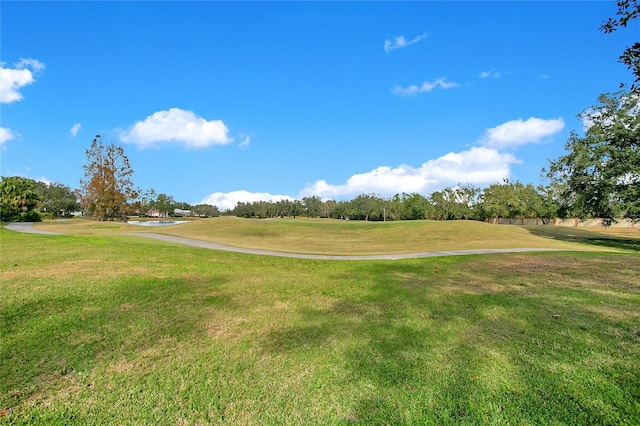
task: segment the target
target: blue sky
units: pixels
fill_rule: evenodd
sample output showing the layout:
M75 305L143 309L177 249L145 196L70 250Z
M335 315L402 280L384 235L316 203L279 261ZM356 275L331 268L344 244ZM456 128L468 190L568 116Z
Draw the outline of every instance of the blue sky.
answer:
M584 129L576 114L594 104L599 94L618 90L620 82L632 82L632 75L617 59L640 35L637 23L606 36L598 27L617 11L615 2L75 2L4 2L0 3L0 109L1 175L21 176L79 187L86 150L97 133L107 141L123 145L134 170L134 184L144 190L152 188L188 203L208 202L226 210L237 202L317 195L323 198L349 199L366 192L388 197L401 192L426 194L459 183L485 187L504 178L541 184L540 169L562 154L570 131Z

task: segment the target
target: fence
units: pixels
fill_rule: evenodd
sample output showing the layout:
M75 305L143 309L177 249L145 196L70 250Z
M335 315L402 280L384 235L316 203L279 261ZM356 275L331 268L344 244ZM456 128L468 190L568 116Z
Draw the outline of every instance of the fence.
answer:
M558 218L547 220L543 220L539 218L500 218L496 219L488 219L486 222L500 224L525 225L536 225L559 226L584 227L604 227L604 221L598 218L592 219L586 219L582 220L577 218L563 219ZM632 228L636 228L640 229L640 225L628 219L619 219L618 222L613 222L610 227Z

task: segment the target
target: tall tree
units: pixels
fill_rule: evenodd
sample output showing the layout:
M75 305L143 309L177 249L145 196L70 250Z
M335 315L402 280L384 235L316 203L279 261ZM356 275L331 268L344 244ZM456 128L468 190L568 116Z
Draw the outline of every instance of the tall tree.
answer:
M84 179L80 181L81 186L80 197L85 213L102 220L110 220L126 218L129 208L129 201L134 200L137 196L132 180L133 170L123 148L112 143L105 145L100 134L93 139L90 148L86 150L87 162L83 167L84 171Z
M636 0L617 0L617 16L614 18L610 18L599 28L606 33L611 33L622 27L627 27L630 21L637 19L640 15L640 3ZM637 85L640 81L640 42L635 42L633 45L626 47L619 59L621 63L627 66L631 71L635 77L635 84L630 87L632 91L640 89Z
M547 175L552 183L563 189L561 193L564 207L577 217L593 216L603 218L608 223L621 216L636 220L640 218L640 94L632 91L601 95L596 106L582 112L578 117L582 119L587 129L583 138L572 132L565 146L567 154L551 162Z

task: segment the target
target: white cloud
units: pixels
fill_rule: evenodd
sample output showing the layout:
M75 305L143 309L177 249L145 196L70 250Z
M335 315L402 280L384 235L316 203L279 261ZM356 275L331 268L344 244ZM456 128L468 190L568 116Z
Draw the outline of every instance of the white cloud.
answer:
M492 69L492 70L480 72L479 77L484 79L485 78L493 77L494 78L498 78L502 76L502 74L498 71L494 69Z
M3 127L0 127L0 146L2 146L7 142L17 137L18 135L11 130L11 129Z
M250 143L250 138L251 137L247 136L238 144L238 147L243 149L248 147Z
M353 175L343 184L329 184L324 180L320 180L308 186L301 191L300 197L316 195L322 198L338 198L354 196L365 193L374 193L383 196L392 196L400 192L428 194L445 187L460 183L477 184L477 185L494 183L510 176L510 164L520 162L513 155L485 147L473 147L468 150L457 153L452 152L436 159L427 161L417 168L407 165L403 165L393 168L387 166L379 167L369 172Z
M420 93L429 92L433 90L438 87L444 89L459 87L458 83L451 82L447 82L445 78L439 78L432 82L425 81L421 86L413 85L407 87L403 87L397 86L392 89L392 93L396 95L405 96L415 95Z
M0 103L9 103L22 100L23 96L19 90L23 87L32 84L37 80L33 77L45 69L45 65L34 59L21 59L18 63L14 64L14 68L5 67L5 63L0 63Z
M43 176L42 176L39 178L35 179L36 181L41 182L47 185L52 185L50 184L55 183L51 180L50 180Z
M407 41L405 37L401 35L402 36L396 36L393 41L387 39L384 44L384 48L385 52L389 52L391 50L405 47L416 43L427 37L423 34L416 37L410 41Z
M532 117L525 121L521 119L509 121L493 128L487 129L483 137L480 142L483 146L502 150L516 148L523 145L531 143L538 143L544 138L552 135L562 130L565 124L562 118L548 120Z
M20 69L24 69L28 67L30 67L36 74L40 74L44 70L46 66L44 64L37 60L29 58L21 58L19 62L16 64L16 68Z
M75 123L70 130L71 135L75 137L81 129L82 127L80 123Z
M282 200L287 200L294 201L292 197L285 195L274 195L262 192L254 193L243 190L224 193L220 192L212 193L201 201L202 204L209 204L217 206L222 211L235 208L238 202L251 203L261 201L272 201L274 202Z
M168 110L159 111L149 116L143 121L137 121L127 130L120 133L120 140L135 144L142 148L158 146L172 142L181 144L189 148L203 148L212 145L221 145L233 142L233 138L228 137L228 127L220 120L212 120L208 121L191 111L178 108L172 108Z

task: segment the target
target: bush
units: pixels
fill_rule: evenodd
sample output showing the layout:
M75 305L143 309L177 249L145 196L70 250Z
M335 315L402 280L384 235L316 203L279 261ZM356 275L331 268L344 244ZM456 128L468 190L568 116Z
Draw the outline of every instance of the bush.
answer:
M57 216L55 215L51 212L39 212L39 216L41 220L51 220L56 219Z
M21 222L40 222L41 220L40 214L36 211L35 210L31 210L29 211L20 213L18 217L14 220L16 221Z

